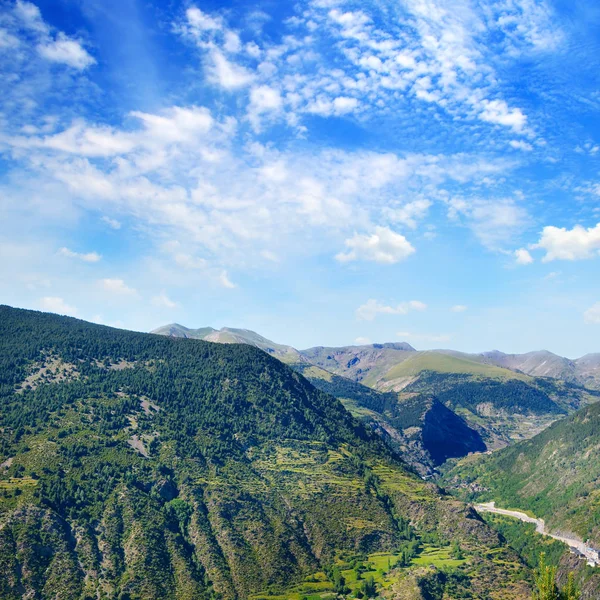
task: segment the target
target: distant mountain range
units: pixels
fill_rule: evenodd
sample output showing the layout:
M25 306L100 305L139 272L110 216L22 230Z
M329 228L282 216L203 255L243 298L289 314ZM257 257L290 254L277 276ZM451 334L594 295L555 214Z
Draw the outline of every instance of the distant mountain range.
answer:
M354 415L370 423L397 449L401 449L407 461L422 475L432 474L432 469L448 458L463 456L471 452L502 447L514 441L531 437L562 416L600 399L600 391L584 388L574 376L563 379L557 377L562 372L555 368L550 376L548 353L529 353L519 362L518 356L499 353L468 354L450 350L418 351L406 342L340 347L317 347L300 351L290 346L273 342L251 330L228 328L218 330L208 327L192 329L172 323L151 332L174 337L194 338L221 343L242 343L257 347L286 363L309 379L317 387L339 398ZM593 361L588 361L586 369L588 383L600 374L594 371ZM458 444L456 431L462 428L463 433ZM516 364L531 371L532 375L516 368ZM536 375L535 370L546 372L545 376ZM413 415L408 423L406 414Z
M337 347L316 347L304 350L297 350L290 346L273 342L250 330L225 327L219 330L209 327L190 329L178 324L172 324L154 329L152 333L224 343L244 343L256 346L280 358L285 357L287 362L307 360L332 372L378 388L382 381L389 382L383 386L391 387L390 382L427 369L444 372L477 372L483 375L510 376L497 371L487 370L471 363L494 366L535 377L546 377L574 383L593 389L600 389L600 353L592 353L573 360L557 355L545 350L528 352L523 354L507 354L496 350L479 353L467 353L444 349L420 352L406 342ZM465 362L445 361L440 355L450 356ZM402 368L393 369L399 364L409 359L413 360ZM415 360L415 356L425 355L429 358Z

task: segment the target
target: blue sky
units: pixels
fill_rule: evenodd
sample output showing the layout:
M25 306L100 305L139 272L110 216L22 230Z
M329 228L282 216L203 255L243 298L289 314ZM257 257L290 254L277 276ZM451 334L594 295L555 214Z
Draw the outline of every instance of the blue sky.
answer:
M305 0L297 2L158 2L135 0L5 0L0 7L0 256L0 302L45 310L133 329L148 330L165 323L245 327L296 347L404 340L419 348L451 347L469 352L497 348L511 353L543 348L574 358L600 349L600 6L593 2L426 0Z

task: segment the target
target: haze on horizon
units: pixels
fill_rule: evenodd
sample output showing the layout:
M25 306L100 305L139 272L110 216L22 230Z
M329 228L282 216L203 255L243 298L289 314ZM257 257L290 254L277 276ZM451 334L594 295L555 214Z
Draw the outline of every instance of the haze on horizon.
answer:
M600 9L586 1L516 0L508 2L304 0L296 3L192 2L70 0L8 1L0 9L0 207L0 303L70 315L144 332L173 321L192 328L210 325L246 328L294 348L404 341L419 349L448 348L474 353L495 348L508 353L545 349L573 359L600 350L600 119Z

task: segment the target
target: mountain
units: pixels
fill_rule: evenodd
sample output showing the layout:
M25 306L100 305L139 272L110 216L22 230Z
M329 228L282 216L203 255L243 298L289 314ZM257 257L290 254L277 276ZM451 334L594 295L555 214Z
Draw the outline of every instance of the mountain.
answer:
M219 330L210 327L206 327L197 329L189 329L178 324L172 324L160 327L150 332L154 334L164 335L172 337L180 337L196 339L225 344L247 344L261 349L288 364L298 362L306 362L298 351L290 346L275 343L265 338L259 334L250 330L225 327Z
M469 427L462 418L430 397L422 396L403 403L396 392L383 393L309 363L308 358L290 346L275 343L250 330L226 328L217 331L211 328L189 329L177 324L172 324L157 329L152 332L173 337L190 337L218 343L243 343L258 347L286 363L309 380L315 387L338 398L351 413L380 434L389 445L401 454L410 467L423 476L433 476L436 468L448 458L465 456L471 452L485 451L486 447L479 432ZM390 344L373 345L376 351L407 352L416 352L410 345L402 343ZM403 416L406 412L413 415L408 425Z
M395 392L380 392L310 364L297 364L292 367L304 375L315 387L338 398L353 415L377 431L392 448L399 452L405 461L422 476L428 477L434 474L438 466L450 457L461 457L473 452L486 451L486 446L478 432L468 426L462 418L439 402L434 397L416 394L402 401Z
M483 361L506 368L525 373L532 376L541 377L549 377L569 381L577 381L576 362L570 360L547 351L536 351L523 354L507 354L497 351L483 353L480 355Z
M532 376L553 378L571 382L594 389L600 389L600 354L588 354L578 359L572 360L562 357L547 351L538 351L521 354L507 354L497 351L491 351L475 356L485 362L524 373Z
M415 394L423 398L434 397L439 400L481 438L486 448L500 448L519 440L530 438L559 418L589 403L600 400L600 391L584 388L573 379L564 381L548 377L535 377L509 367L517 364L507 359L511 356L496 352L473 355L450 350L418 351L407 343L394 343L339 347L317 347L301 351L271 341L250 330L224 328L218 331L207 328L192 331L175 324L157 329L156 333L191 336L193 331L208 332L199 334L204 340L227 343L237 342L250 344L265 350L302 373L318 373L315 369L307 370L311 365L323 371L312 378L313 384L340 399L356 415L370 422L398 449L402 449L406 459L422 475L431 474L438 462L423 445L420 435L414 438L414 430L410 430L411 443L407 443L404 434L393 425L389 407L413 398ZM387 412L374 409L364 390L358 394L362 399L346 397L348 386L347 379L377 391L391 394L387 401ZM588 362L589 381L593 376L596 363L594 354ZM545 362L541 359L536 362L538 366ZM529 353L537 356L545 353ZM477 439L468 435L470 441ZM477 442L473 447L481 447Z
M489 448L503 447L515 441L531 437L562 416L586 404L600 399L600 393L585 389L573 382L565 382L549 378L535 377L484 361L482 357L451 351L419 351L373 345L336 348L314 348L302 351L302 355L310 361L341 376L348 377L380 391L398 393L400 401L415 394L434 396L452 410L465 419L470 428L477 430Z
M182 325L175 323L164 326L160 327L150 333L152 333L174 337L178 337L194 339L203 339L208 335L216 331L213 327L207 327L196 329L190 329Z
M317 347L301 351L302 355L310 362L338 375L347 377L368 386L376 388L378 382L391 368L416 354L416 350L408 344L400 343L398 344L375 344L360 346L352 346L335 348L331 347Z
M357 574L371 572L381 595L418 599L435 584L439 596L517 599L527 595L530 573L516 553L468 507L408 471L398 457L345 410L338 400L316 389L305 378L258 348L245 344L214 344L192 339L129 332L53 315L0 306L0 598L10 600L33 598L62 600L99 598L129 600L243 599L270 596L295 599L316 593L346 595L363 585Z
M600 353L590 353L574 361L576 365L576 370L578 381L584 386L595 389L600 389Z
M526 510L545 520L548 529L589 542L592 547L600 550L600 453L600 403L582 409L565 419L560 420L532 439L521 442L488 456L470 457L461 461L444 476L443 483L456 494L464 499L481 501L495 501L501 507ZM586 598L600 598L600 574L596 574L591 581L586 583Z

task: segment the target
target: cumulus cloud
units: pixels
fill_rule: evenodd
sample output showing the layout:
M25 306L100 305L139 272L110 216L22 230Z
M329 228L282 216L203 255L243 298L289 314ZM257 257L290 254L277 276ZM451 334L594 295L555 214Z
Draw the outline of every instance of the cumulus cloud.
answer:
M339 262L366 261L370 261L385 264L394 264L407 258L415 252L415 248L410 243L403 235L397 233L386 227L376 227L373 234L354 234L354 236L345 240L345 244L349 251L336 254L336 258Z
M517 264L522 265L526 265L530 264L534 262L533 258L527 249L523 248L515 250L514 254Z
M479 117L484 121L509 127L513 130L518 133L522 132L527 122L527 118L520 108L510 108L504 100L483 100L481 103L482 111Z
M374 299L369 299L367 302L356 309L356 317L360 320L374 320L378 314L404 315L407 314L411 311L426 311L427 305L422 302L414 300L400 303L394 306L391 306L381 303Z
M102 288L106 291L112 294L124 296L129 296L133 295L137 293L135 289L128 286L126 284L122 279L105 278L100 281Z
M262 85L251 88L250 94L250 102L248 110L248 117L255 131L259 131L261 126L261 116L272 113L278 113L282 107L282 99L279 91L268 86Z
M287 34L278 42L270 42L261 37L242 45L239 32L231 30L222 16L206 13L196 7L187 8L185 22L175 28L202 50L209 77L215 83L231 91L240 90L252 83L282 90L282 111L288 123L303 131L299 118L304 113L334 117L389 110L412 111L412 101L434 104L455 117L486 122L519 134L526 133L527 117L521 108L513 106L501 97L496 84L497 78L487 48L490 37L504 39L503 52L515 48L521 52L541 39L542 19L532 11L507 1L501 11L484 10L462 3L459 10L449 10L437 3L426 4L417 0L405 0L401 8L389 6L390 18L379 24L372 6L364 5L358 10L337 6L336 2L308 2L301 12L286 20ZM398 30L395 23L404 21L408 26ZM515 25L507 26L511 19Z
M227 90L232 91L248 86L253 81L254 77L252 73L244 67L231 61L220 51L214 50L211 54L211 64L208 71L211 82Z
M107 216L103 216L101 220L112 229L117 230L121 229L122 225L121 222L116 219L111 218Z
M76 70L84 70L97 62L83 46L81 41L69 37L64 32L55 30L44 21L39 9L35 4L22 0L18 0L14 6L14 14L19 20L37 39L37 52L45 60L66 65Z
M371 344L371 340L368 338L359 336L354 340L356 345L367 345Z
M522 140L512 140L508 143L512 148L520 150L527 152L529 152L533 150L533 146L527 142L526 142Z
M53 40L49 40L39 45L38 50L41 56L50 61L65 64L75 69L83 70L97 62L83 47L79 41L68 38L64 33L59 33L57 39Z
M600 302L597 302L584 312L584 321L588 324L600 324Z
M96 252L82 253L75 252L65 247L59 248L58 254L65 257L78 259L84 262L93 263L99 262L102 258L101 255Z
M588 228L578 225L571 229L548 226L544 227L539 241L531 246L532 249L542 249L546 252L541 262L549 262L555 260L577 260L588 259L598 255L600 251L600 222L596 226Z
M44 311L55 313L62 315L77 316L78 311L75 307L68 304L60 297L48 296L40 299L39 304L40 309Z

